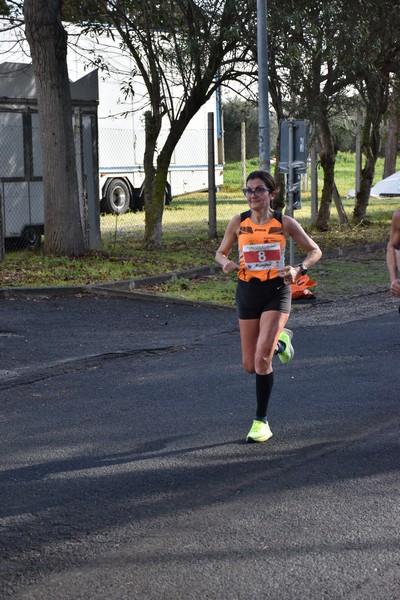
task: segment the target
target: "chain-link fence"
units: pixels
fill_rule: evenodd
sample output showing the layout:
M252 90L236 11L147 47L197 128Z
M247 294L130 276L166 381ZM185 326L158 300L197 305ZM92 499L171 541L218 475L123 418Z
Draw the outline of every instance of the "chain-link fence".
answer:
M205 129L198 130L188 129L174 153L168 177L169 190L172 200L167 193L163 217L163 239L167 241L179 237L199 237L206 238L210 236L210 211L208 187L208 135ZM22 222L44 224L40 153L36 150L39 146L39 134L37 116L33 114L32 143L27 148L20 133L26 127L22 113L6 117L0 113L0 190L3 212L3 229L5 224L15 230L14 224ZM143 150L143 138L136 133L134 137L115 129L107 132L106 145L100 143L100 195L103 199L106 195L105 181L125 177L131 184L127 188L132 195L122 212L101 212L100 219L101 243L106 248L120 247L131 241L138 242L144 238L145 226L145 212L132 203L139 198L144 177L143 168L138 165L129 167L129 160L138 156ZM216 234L222 236L229 219L234 215L246 209L246 201L241 192L242 168L237 162L235 166L229 165L217 165L215 172L216 202ZM344 179L338 178L336 182L349 214L354 204L354 198L346 198L348 192L355 187L355 169L349 170ZM302 179L302 206L294 215L300 219L310 219L310 174L305 174ZM13 247L34 246L35 240L30 240L25 236L14 243ZM215 156L221 156L218 139L215 143ZM257 168L257 160L247 166L252 170ZM114 156L118 156L118 165L113 164ZM6 251L12 247L7 243Z
M28 116L21 113L4 112L0 114L0 188L2 221L4 236L8 238L23 238L22 242L27 243L30 238L30 232L25 229L33 220L43 225L44 214L43 213L41 173L41 155L35 150L40 146L37 121L37 114L29 115L30 125L30 142L29 147L26 142L27 136L23 134L28 130Z
M134 133L119 129L99 128L100 191L103 199L100 207L107 209L108 214L101 213L101 235L104 243L116 245L130 240L138 241L144 238L145 219L143 191L144 171L139 162L143 156L144 148L144 131L137 129ZM218 141L214 134L209 139L209 131L205 128L199 129L187 128L182 136L173 153L168 171L163 218L163 238L169 239L179 236L209 236L209 230L209 154L209 143L213 144L214 163L221 152ZM214 189L220 190L224 182L223 164L216 164L214 170ZM169 131L162 131L157 145L162 148ZM219 220L224 219L221 213L220 198L223 193L219 191L217 216ZM133 157L136 162L134 167L126 166ZM111 210L118 204L117 210Z
M213 195L204 191L180 196L173 196L171 204L164 207L163 222L163 239L168 240L176 237L195 236L208 237L213 233L210 224L210 197L212 202ZM241 178L242 169L239 163L225 165L224 172L224 185L216 192L216 230L219 237L223 235L227 224L232 216L246 210L247 204L241 190L242 185ZM103 242L114 245L123 244L130 240L139 241L143 239L145 227L145 215L144 211L134 213L130 211L123 215L101 215L101 233ZM299 207L294 211L294 216L304 225L311 225L311 175L309 171L301 177L301 190ZM355 169L354 172L339 174L336 183L340 193L344 209L350 219L354 204L354 197L352 191L355 187ZM334 202L332 202L331 213L331 223L341 222ZM318 193L320 194L323 181L322 170L318 168ZM247 172L258 169L256 159L248 167Z
M44 202L42 172L42 158L40 138L40 127L38 114L31 111L9 111L0 112L0 221L6 249L22 248L37 249L40 245L44 230ZM81 215L86 242L93 245L94 231L99 239L99 228L95 221L99 211L93 211L94 198L98 199L98 176L93 177L94 167L92 148L94 144L94 114L81 114L78 110L74 116L74 136L79 194L83 200L81 204Z

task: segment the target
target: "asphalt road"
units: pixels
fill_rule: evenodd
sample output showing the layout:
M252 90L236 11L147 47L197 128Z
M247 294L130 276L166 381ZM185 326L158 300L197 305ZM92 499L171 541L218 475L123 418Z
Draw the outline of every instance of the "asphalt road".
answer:
M299 307L291 317L296 355L288 366L275 361L275 384L269 415L273 438L265 444L244 444L254 411L254 379L241 371L239 338L234 311L126 298L83 296L40 299L0 299L0 597L35 600L154 600L241 600L255 597L274 600L311 599L389 600L400 599L399 428L399 396L400 316L392 302L375 299L374 310L357 298L340 307Z

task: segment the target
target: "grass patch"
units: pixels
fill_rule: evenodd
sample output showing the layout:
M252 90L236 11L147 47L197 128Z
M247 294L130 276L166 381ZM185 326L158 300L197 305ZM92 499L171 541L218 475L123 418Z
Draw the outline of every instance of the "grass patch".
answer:
M7 252L5 258L0 264L0 287L79 286L96 283L125 280L186 270L191 268L214 264L214 255L227 224L232 216L246 209L247 205L241 190L241 163L228 163L224 169L224 186L217 195L217 210L218 238L208 240L208 196L206 192L173 198L173 203L165 208L163 220L163 250L145 250L142 246L145 216L143 212L101 216L102 250L77 259L45 257L42 249L36 252L22 251ZM371 244L384 244L388 238L393 211L400 205L399 198L377 199L371 197L367 215L372 225L355 227L340 224L333 203L329 231L320 233L311 226L310 194L307 190L302 192L302 209L295 212L295 217L325 252L338 248ZM355 199L344 197L350 188L354 187L355 173L354 155L349 154L339 154L336 167L337 183L346 212L350 219ZM217 280L205 279L195 289L196 299L203 299L212 295ZM225 277L218 293L218 301L230 302L234 295L229 286L234 286L235 278L228 282ZM247 160L247 173L258 168L258 159ZM193 285L183 281L182 293L188 292ZM379 177L384 161L378 161L376 181ZM328 271L328 262L324 258L320 264ZM179 283L177 289L169 288L167 293L179 293ZM326 279L324 274L317 274L321 282ZM323 287L319 284L319 292ZM386 274L383 267L384 279Z
M124 280L179 271L211 264L219 241L198 240L190 238L190 245L186 239L177 240L168 242L162 250L144 250L138 242L123 244L119 247L95 253L91 253L81 258L47 257L41 252L18 251L8 254L0 266L0 287L77 286L110 281Z
M382 249L370 254L351 256L346 258L321 260L310 271L310 277L318 284L312 290L319 301L330 301L335 299L372 293L388 288L388 276L385 261L385 251ZM226 276L221 273L217 274L190 279L178 279L150 287L146 290L150 293L197 302L201 301L210 302L224 306L235 307L236 274Z
M224 306L235 306L235 301L236 285L237 279L235 275L224 276L221 272L221 274L211 275L188 279L182 278L146 288L146 291L150 293L182 299L197 302L209 302Z

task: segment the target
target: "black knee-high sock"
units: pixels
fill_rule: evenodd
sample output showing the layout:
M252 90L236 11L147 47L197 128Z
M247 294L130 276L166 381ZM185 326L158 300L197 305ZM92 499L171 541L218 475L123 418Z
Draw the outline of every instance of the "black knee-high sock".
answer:
M267 410L270 397L273 385L273 372L266 375L262 375L256 374L256 392L257 404L256 417L259 419L266 420Z

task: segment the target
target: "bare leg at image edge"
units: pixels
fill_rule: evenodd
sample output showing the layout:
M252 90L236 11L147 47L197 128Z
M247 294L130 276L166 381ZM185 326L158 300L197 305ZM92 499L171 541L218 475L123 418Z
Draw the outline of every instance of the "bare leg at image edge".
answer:
M400 249L395 249L395 253L397 269L397 275L400 279ZM398 306L399 312L400 314L400 298L398 301Z

